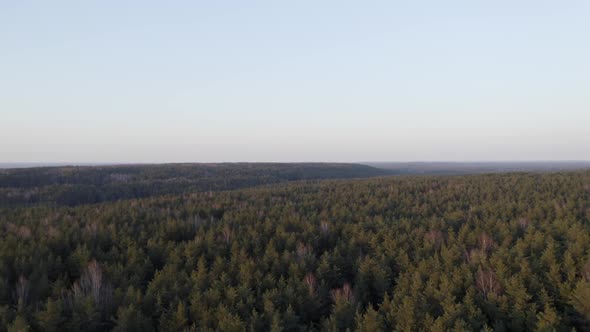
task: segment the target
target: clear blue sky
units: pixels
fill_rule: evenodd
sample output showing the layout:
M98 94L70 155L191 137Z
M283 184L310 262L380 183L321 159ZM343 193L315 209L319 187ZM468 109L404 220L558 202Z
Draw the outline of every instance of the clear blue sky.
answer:
M565 160L590 160L590 1L155 1L42 1L6 0L0 2L0 162L64 162L297 161Z

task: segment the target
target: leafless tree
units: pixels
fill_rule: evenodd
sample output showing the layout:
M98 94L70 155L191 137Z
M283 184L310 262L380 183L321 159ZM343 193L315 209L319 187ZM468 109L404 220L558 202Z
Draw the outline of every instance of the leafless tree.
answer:
M23 226L18 226L15 224L11 223L7 223L5 226L7 231L14 234L15 235L22 239L26 239L30 238L32 233L29 227L22 225Z
M99 226L96 222L92 222L85 225L84 232L88 237L92 239L96 239L99 230Z
M17 282L15 292L15 299L18 306L19 310L25 307L27 303L29 291L29 282L27 278L22 275L20 275Z
M476 286L486 297L490 294L496 294L496 295L500 294L502 290L501 285L496 276L494 272L490 270L485 271L480 267L476 275Z
M306 284L308 288L310 296L311 294L312 296L315 292L317 286L317 282L316 278L313 273L310 272L305 276L304 281Z
M30 238L32 233L30 228L26 226L20 226L18 229L17 235L21 238L23 239L27 239Z
M341 288L335 289L332 290L331 293L333 300L335 303L342 302L353 302L354 298L353 291L349 283L345 283Z
M427 233L426 234L426 238L429 242L433 243L436 248L440 248L444 241L444 234L439 230L432 230Z
M304 259L310 255L312 250L305 244L301 242L299 243L298 244L296 249L297 257L300 259Z
M465 250L463 254L464 259L467 263L471 264L472 260L472 258L471 251L473 250L467 251L469 250Z
M483 232L480 236L479 241L479 245L481 250L487 253L492 249L494 245L494 241L493 240L487 233Z
M71 292L72 302L77 302L88 296L90 296L95 304L100 307L106 306L110 301L112 290L110 286L104 281L102 269L96 260L92 260L84 271L79 280L74 283Z
M102 270L96 260L93 260L88 266L82 282L86 283L90 290L92 296L96 303L100 303L100 299L103 280Z
M229 244L229 243L231 239L232 234L232 230L227 224L223 229L223 231L222 232L224 241Z
M58 237L60 233L58 229L53 226L49 226L46 231L46 236L51 237L49 238L54 238Z
M329 232L329 225L328 221L322 221L320 225L320 230L323 235L327 235Z
M520 228L525 229L530 225L530 222L528 218L523 217L519 219L518 223L520 227Z

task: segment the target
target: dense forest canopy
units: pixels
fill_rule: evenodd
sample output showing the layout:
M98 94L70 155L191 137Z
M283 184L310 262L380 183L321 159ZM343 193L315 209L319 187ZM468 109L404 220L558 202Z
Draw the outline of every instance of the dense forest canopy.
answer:
M390 171L358 164L324 163L290 163L286 164L270 163L210 163L206 164L119 165L83 167L75 166L0 169L0 206L43 203L61 205L75 205L144 197L202 191L217 191L301 180L368 177L390 174Z
M420 174L435 175L453 175L474 174L491 173L514 172L547 172L583 170L590 170L590 162L586 161L548 161L504 162L498 162L371 162L366 164L375 167L388 170L393 174L405 174L416 175Z
M293 331L314 330L337 331L449 331L553 331L590 330L590 171L561 173L521 173L455 176L387 177L286 183L224 191L206 191L80 205L34 204L0 208L0 330L65 331L215 331Z

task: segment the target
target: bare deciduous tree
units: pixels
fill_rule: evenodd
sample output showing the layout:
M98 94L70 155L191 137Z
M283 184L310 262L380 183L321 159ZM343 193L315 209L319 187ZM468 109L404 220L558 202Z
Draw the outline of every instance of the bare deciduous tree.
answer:
M96 260L92 260L83 273L78 281L76 281L72 287L71 293L72 297L72 302L77 302L88 296L90 296L95 304L100 307L106 306L110 301L112 290L110 286L104 281L102 269Z
M480 249L487 253L488 252L492 249L494 245L494 241L493 240L487 233L484 232L480 235L479 240Z
M323 235L327 235L329 232L329 225L328 221L322 221L320 225L320 230Z
M337 289L333 289L331 292L332 298L335 303L342 302L353 302L354 298L353 291L349 283L345 283L342 287Z
M313 273L310 272L305 276L304 281L306 284L308 288L310 296L311 294L312 296L315 292L317 286L317 282L316 278Z
M12 223L7 223L5 227L7 231L14 234L20 238L22 239L26 239L30 238L32 233L29 227L22 225L23 226L18 226Z
M99 231L99 226L97 222L92 222L85 225L84 232L88 237L92 239L96 239L97 236Z
M23 239L27 239L30 238L32 233L30 228L26 226L20 226L18 229L17 235L21 238Z
M300 244L299 242L296 249L297 257L300 259L304 259L310 255L312 250L310 247L305 244L300 242Z
M20 275L17 282L15 292L15 299L19 310L24 308L26 306L28 298L29 290L29 282L27 278L22 275Z
M528 227L530 224L530 222L528 218L523 217L519 219L518 223L521 228L524 229L528 228Z
M96 303L100 303L100 299L103 280L102 270L95 259L88 265L86 273L82 282L85 282L88 286L90 290L92 296Z
M433 243L436 248L440 248L444 241L444 234L439 230L432 230L427 233L426 234L426 238L429 242Z
M58 229L52 226L50 226L47 228L46 235L51 238L55 238L59 236L60 233Z
M502 290L501 285L493 271L489 270L483 271L480 266L476 275L476 286L486 297L490 294L496 294L496 295L500 294Z
M227 224L223 229L223 231L222 232L224 241L229 244L229 243L231 239L232 234L232 230Z

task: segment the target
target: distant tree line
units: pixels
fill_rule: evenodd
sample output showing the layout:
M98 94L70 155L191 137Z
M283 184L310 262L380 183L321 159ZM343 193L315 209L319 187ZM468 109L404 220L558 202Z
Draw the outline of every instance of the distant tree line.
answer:
M35 204L66 205L70 206L153 196L203 191L212 191L227 190L301 180L372 177L389 174L389 171L358 164L304 163L278 164L267 163L223 163L219 164L182 164L64 167L49 167L0 170L0 206L30 205Z

